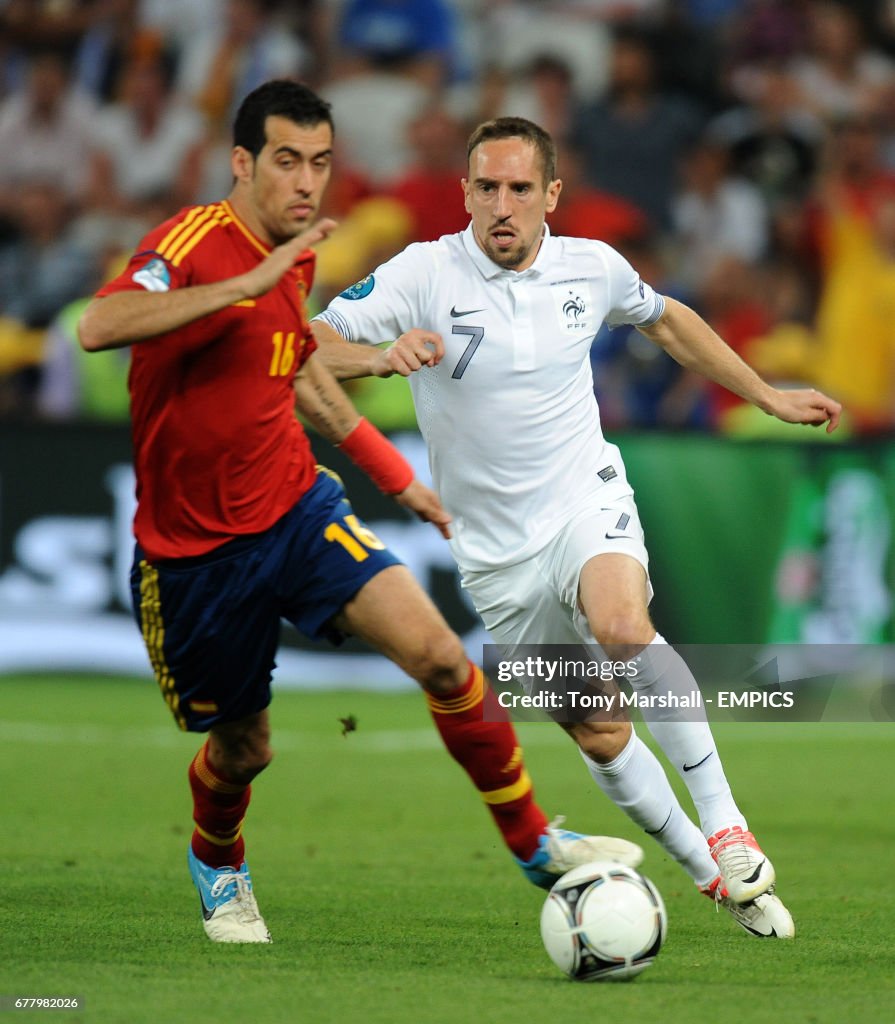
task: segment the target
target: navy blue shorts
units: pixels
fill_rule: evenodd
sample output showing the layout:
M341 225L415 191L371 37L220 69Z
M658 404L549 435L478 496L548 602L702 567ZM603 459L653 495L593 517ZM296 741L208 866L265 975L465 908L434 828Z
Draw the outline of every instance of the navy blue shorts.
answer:
M399 562L354 514L340 480L322 469L315 484L285 516L264 533L237 538L205 555L150 563L137 545L131 575L132 605L160 688L180 727L202 733L218 723L240 719L268 707L271 699L270 685L282 617L308 637L340 643L343 637L329 621L374 575Z

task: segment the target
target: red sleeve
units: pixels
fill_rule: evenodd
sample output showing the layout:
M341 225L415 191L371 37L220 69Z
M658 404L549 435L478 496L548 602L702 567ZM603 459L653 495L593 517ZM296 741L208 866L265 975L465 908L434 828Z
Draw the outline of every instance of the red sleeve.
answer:
M116 277L104 284L96 294L100 297L122 291L142 289L153 292L164 292L185 286L188 276L184 268L175 267L167 260L151 249L140 249L131 257L123 271Z
M104 284L96 294L98 298L120 292L145 290L154 293L166 293L179 288L202 283L206 273L195 261L195 245L184 251L178 245L178 239L189 237L189 225L209 207L192 207L181 211L149 232L141 241L121 273ZM182 349L200 346L216 336L218 321L212 314L161 336L166 345Z
M187 207L147 233L138 245L123 271L117 276L104 284L96 295L100 297L120 291L145 289L154 292L166 292L195 282L191 281L190 260L181 266L183 259L179 255L178 239L188 237L190 222L201 223L204 211L210 211L212 207Z

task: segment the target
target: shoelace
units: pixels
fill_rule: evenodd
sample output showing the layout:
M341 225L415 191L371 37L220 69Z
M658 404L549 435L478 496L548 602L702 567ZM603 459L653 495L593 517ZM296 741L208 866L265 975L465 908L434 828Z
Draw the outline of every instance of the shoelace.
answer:
M235 884L237 892L235 898L241 898L251 893L251 887L243 873L235 872L227 872L218 874L210 890L210 895L214 898L219 897L230 884Z
M251 884L243 873L228 872L218 876L211 888L211 896L216 897L221 895L228 885L235 884L236 892L231 902L236 903L236 915L242 923L250 925L263 921L253 895Z
M722 873L726 876L744 874L754 867L755 857L760 855L754 847L749 845L748 840L754 842L754 838L750 832L732 833L720 840L713 851L716 861L723 857L725 869Z
M561 830L561 826L564 824L566 819L564 815L558 815L548 824L547 829L548 833Z
M705 887L702 891L711 898L715 906L716 913L719 913L720 906L723 902L724 898L723 893L723 880L720 875L714 882L714 889L711 884Z
M547 848L548 854L555 867L561 870L570 865L566 856L566 852L563 848L562 844L558 841L563 830L561 827L565 821L565 816L557 815L547 827L547 833L548 839Z
M562 828L566 819L564 815L557 815L547 826L548 843L547 848L554 869L563 872L576 866L578 862L571 855L571 849L582 840L569 837L566 843L559 842L563 835L569 831Z

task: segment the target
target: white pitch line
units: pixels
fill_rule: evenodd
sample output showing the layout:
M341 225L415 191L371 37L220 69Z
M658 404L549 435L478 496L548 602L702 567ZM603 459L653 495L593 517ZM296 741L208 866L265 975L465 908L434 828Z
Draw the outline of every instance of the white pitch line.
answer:
M0 744L100 746L116 743L124 743L143 747L173 749L191 748L197 739L172 727L117 727L83 724L79 725L38 722L0 721ZM275 750L330 750L335 748L346 753L383 754L410 752L441 751L442 742L434 727L386 730L360 731L342 738L334 721L331 735L274 728L272 743ZM785 727L761 726L759 736L748 723L739 723L735 729L719 729L721 748L754 741L789 743L812 742L825 739L847 742L867 738L895 740L895 732L890 723L786 723ZM518 732L524 748L571 746L571 742L560 729L545 725L522 725Z
M387 730L369 732L350 739L372 752L385 753L425 750L442 750L444 745L434 727L405 730ZM522 742L524 747L541 746L571 746L570 739L557 727L549 728L546 723L535 730L526 730Z
M65 745L99 747L113 743L125 743L143 747L175 749L191 746L188 735L173 728L155 727L116 727L84 724L59 724L40 722L16 722L0 720L0 742L5 744L48 745ZM331 736L293 730L274 730L271 743L275 750L300 750L337 748L341 751L361 751L366 754L385 754L420 751L442 751L442 741L434 726L401 730L386 730L362 731L343 737L339 734L338 725L334 722ZM559 729L539 729L525 738L525 746L560 746L570 742Z

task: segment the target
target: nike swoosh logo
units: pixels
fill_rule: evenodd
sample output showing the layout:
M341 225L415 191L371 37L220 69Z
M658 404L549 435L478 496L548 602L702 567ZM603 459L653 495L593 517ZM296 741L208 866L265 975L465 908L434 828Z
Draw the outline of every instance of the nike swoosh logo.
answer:
M207 921L213 917L217 908L215 907L208 909L205 904L203 898L200 893L200 904L204 920Z
M761 870L765 863L765 860L762 860L761 862L752 874L748 877L742 880L747 884L754 883L759 877Z
M685 772L692 770L698 767L704 763L712 756L713 752L709 752L706 756L696 763L692 765L684 764L682 767Z
M608 539L618 539L627 538L629 535L624 531L607 531L604 536Z
M470 314L484 311L483 307L480 309L473 309L460 311L456 310L456 306L451 308L450 315L452 318L463 317Z
M668 815L660 828L654 831L650 830L644 830L647 834L655 836L660 834L668 824L674 812L674 808L673 806Z

